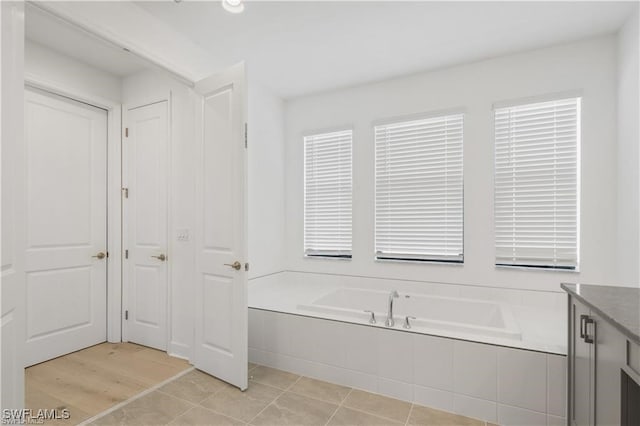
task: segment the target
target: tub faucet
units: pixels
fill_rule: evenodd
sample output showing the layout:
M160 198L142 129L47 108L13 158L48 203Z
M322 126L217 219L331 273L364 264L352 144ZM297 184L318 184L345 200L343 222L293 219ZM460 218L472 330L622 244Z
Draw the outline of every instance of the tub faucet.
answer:
M395 321L394 323L393 314L393 306L394 298L398 298L399 296L398 291L394 290L389 294L388 305L388 315L385 323L386 327L394 327Z

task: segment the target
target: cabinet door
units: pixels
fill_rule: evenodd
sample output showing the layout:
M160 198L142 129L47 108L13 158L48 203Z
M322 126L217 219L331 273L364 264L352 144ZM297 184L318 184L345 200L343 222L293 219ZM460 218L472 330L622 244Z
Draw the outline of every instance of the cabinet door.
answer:
M572 298L570 323L571 367L570 375L571 401L569 414L572 425L581 426L588 426L593 424L592 408L593 386L592 365L591 360L592 344L586 343L581 335L583 334L581 328L583 325L581 319L582 314L587 316L591 313L588 308Z
M597 325L595 361L595 383L597 390L595 397L595 425L621 425L620 411L621 391L621 375L620 370L626 359L626 338L610 324L595 314L591 314Z

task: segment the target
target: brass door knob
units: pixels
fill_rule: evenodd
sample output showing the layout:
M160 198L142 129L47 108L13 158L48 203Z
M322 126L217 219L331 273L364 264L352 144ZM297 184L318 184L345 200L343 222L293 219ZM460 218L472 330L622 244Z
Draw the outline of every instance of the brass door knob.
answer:
M103 252L100 252L96 255L91 256L94 258L100 259L100 260L105 258L106 256L107 255Z
M165 261L167 258L165 254L161 254L157 256L152 255L151 257L154 258L156 258L160 260L161 261Z
M240 270L241 266L241 263L238 261L236 261L232 264L226 264L226 263L223 265L229 266L236 270Z

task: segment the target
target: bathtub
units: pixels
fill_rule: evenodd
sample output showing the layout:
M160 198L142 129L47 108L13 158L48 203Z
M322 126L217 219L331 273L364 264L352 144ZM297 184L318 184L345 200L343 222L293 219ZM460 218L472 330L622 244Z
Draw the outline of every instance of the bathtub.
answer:
M411 327L408 331L429 334L437 334L451 332L516 340L520 340L522 336L519 327L509 306L504 304L480 300L408 293L400 293L399 298L394 299L394 311L395 329L404 330L405 316L416 317L410 320ZM297 305L299 310L313 316L323 316L354 323L369 324L370 314L365 310L374 311L377 321L376 325L384 327L387 314L389 292L355 288L340 288L318 298L311 303Z

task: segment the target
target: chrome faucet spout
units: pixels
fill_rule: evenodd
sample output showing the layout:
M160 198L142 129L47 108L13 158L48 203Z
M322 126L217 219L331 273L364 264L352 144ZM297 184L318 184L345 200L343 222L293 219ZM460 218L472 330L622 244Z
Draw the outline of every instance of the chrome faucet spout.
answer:
M398 291L394 290L389 294L388 305L388 313L387 318L385 322L385 326L388 327L392 327L396 324L393 318L393 308L394 298L398 298L399 296Z

